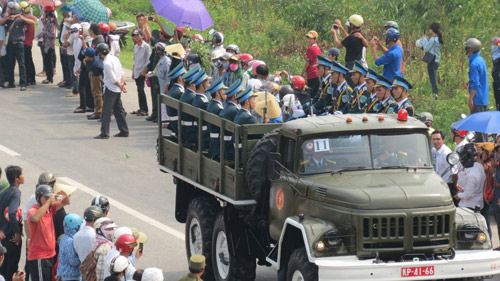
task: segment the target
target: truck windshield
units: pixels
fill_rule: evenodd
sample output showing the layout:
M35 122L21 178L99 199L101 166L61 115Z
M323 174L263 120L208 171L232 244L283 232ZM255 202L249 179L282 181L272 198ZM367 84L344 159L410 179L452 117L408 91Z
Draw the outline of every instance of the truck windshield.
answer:
M424 134L418 133L410 134L386 135L346 135L322 138L308 139L301 144L301 149L299 174L314 174L330 172L349 171L369 169L426 168L432 167L430 159L428 139Z

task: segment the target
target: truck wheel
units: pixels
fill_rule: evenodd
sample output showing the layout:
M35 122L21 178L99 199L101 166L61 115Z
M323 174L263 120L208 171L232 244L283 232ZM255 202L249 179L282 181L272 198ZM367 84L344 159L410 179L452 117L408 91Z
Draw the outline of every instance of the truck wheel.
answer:
M269 181L267 177L267 164L268 154L275 151L276 149L279 131L276 129L266 134L262 139L260 139L250 153L249 155L249 159L246 166L246 176L247 186L252 196L255 200L259 202L262 198L262 191L266 189L269 185Z
M287 281L318 281L318 268L316 265L309 262L305 248L298 248L291 253L290 259L288 263L287 274Z
M212 242L213 249L212 250L213 270L216 281L224 281L228 280L235 281L251 281L255 280L256 270L256 259L249 256L234 256L230 254L224 221L223 213L220 213L217 217L214 228Z
M187 213L187 217L185 225L185 234L186 250L188 259L195 254L203 254L206 258L206 262L205 273L202 278L205 280L213 280L213 272L211 258L211 248L213 227L218 209L216 201L206 197L197 197L190 202Z

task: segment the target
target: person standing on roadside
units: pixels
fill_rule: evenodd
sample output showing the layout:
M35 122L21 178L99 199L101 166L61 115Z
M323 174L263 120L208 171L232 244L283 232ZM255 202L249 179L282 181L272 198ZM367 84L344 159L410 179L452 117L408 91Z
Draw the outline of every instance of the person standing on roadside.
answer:
M56 280L58 276L62 281L72 281L81 279L81 273L79 267L81 263L74 247L74 236L81 226L82 222L82 218L76 214L69 214L64 217L64 235L61 240L59 246L60 250L58 258L58 262Z
M19 69L19 83L21 86L20 91L26 91L26 71L24 53L24 47L25 31L24 26L29 25L33 25L34 21L21 15L21 8L19 4L15 2L9 2L7 6L8 8L8 15L0 20L0 24L2 25L6 24L5 29L9 32L8 41L3 43L7 45L7 52L3 80L1 86L8 88L15 88L14 75L15 62L17 61ZM3 84L8 81L8 86Z
M346 32L339 19L336 19L331 31L334 38L334 42L337 48L340 49L346 47L345 64L344 64L348 69L352 69L355 63L355 61L359 61L365 68L369 68L367 64L363 57L363 48L369 46L369 43L364 36L361 31L361 27L363 26L364 22L363 18L359 15L351 15L346 24L349 30ZM344 40L339 41L337 32L340 29L344 36Z
M189 273L184 277L183 277L177 281L202 281L201 276L204 274L205 270L206 260L205 256L199 254L195 254L190 257L189 262Z
M57 33L57 20L53 6L44 6L44 16L42 16L43 28L42 32L37 37L43 39L42 47L43 53L43 59L44 67L46 71L47 78L41 84L46 84L53 83L54 70L56 66L53 63L52 57L56 56L55 55L55 44Z
M114 116L120 133L113 135L116 137L128 137L129 131L125 117L125 113L122 105L121 96L121 92L126 93L127 91L125 87L124 72L119 59L113 55L109 54L110 50L109 45L102 43L97 46L96 53L103 60L104 70L104 78L103 82L104 86L104 97L103 116L101 126L101 134L95 137L97 139L105 139L109 138L109 125L112 113Z
M386 31L391 28L393 28L399 31L400 29L398 23L394 21L389 21L384 24L384 31ZM388 50L388 49L386 46L382 45L380 41L377 44L379 49L385 54ZM402 75L403 77L404 75L404 68L405 70L404 61L404 56L401 61L400 71ZM403 50L403 46L401 40L399 40L396 42Z
M102 80L103 76L98 73L93 73L92 63L88 63L85 59L81 62L87 66L89 80L90 82L90 87L94 102L94 113L87 116L87 119L94 120L101 119L102 115L103 99ZM101 28L99 24L91 23L89 30L89 34L92 39L90 46L89 46L85 40L83 40L83 49L87 50L91 46L94 50L100 43L104 43L104 39L101 33Z
M487 111L487 107L489 98L488 77L485 61L480 55L481 43L477 38L469 38L465 43L465 50L469 60L469 81L465 83L464 88L469 90L469 100L468 104L471 114ZM487 142L487 136L488 135L476 132L475 138L476 136L475 142Z
M25 272L19 271L13 274L12 279L14 281L24 281L26 276ZM2 266L5 261L5 256L7 252L7 250L4 246L0 246L0 267ZM1 274L0 277L0 281L5 281L5 279Z
M311 99L318 94L320 87L320 81L316 65L318 61L317 56L321 54L321 50L317 44L318 34L316 31L312 30L307 33L306 37L308 42L310 46L307 51L305 59L306 61L303 69L300 76L308 75L306 77L307 81L307 85L311 90Z
M440 23L432 23L429 27L429 31L432 35L430 39L425 35L420 41L422 45L425 52L434 55L434 60L428 63L427 62L427 67L429 78L431 84L434 97L436 100L438 97L437 72L439 66L440 58L440 48L443 43L442 34L440 28Z
M32 50L33 43L35 31L35 25L25 25L24 53L25 57L26 73L26 81L27 85L36 85L35 75L36 75L34 63L33 61ZM20 4L22 13L23 16L36 22L37 18L31 15L31 7L29 3L23 0Z
M0 216L0 224L1 228L0 235L1 243L7 250L5 257L5 261L0 268L0 274L4 276L7 281L12 281L12 276L18 270L18 266L21 254L22 244L22 218L19 209L21 194L19 188L21 184L24 184L24 176L22 168L18 166L9 166L5 168L5 173L10 185L4 192L0 194L0 209L3 214L6 210L8 215L9 216Z
M39 185L36 190L36 198L37 204L35 204L28 210L28 224L31 237L28 247L28 254L27 261L30 273L30 281L52 281L52 270L55 262L56 250L56 240L53 220L53 216L57 211L70 203L69 198L65 192L61 191L57 194L54 193L52 187L45 185Z
M492 40L492 46L491 44L492 54L492 58L493 66L491 72L492 77L493 81L493 86L496 110L500 110L500 38L496 37L495 36Z
M140 28L135 28L132 33L132 37L134 42L134 58L132 75L132 79L134 79L137 87L139 107L139 109L131 113L139 116L148 116L148 107L145 92L145 80L148 69L149 60L151 53L151 49L148 43L143 40L143 32Z

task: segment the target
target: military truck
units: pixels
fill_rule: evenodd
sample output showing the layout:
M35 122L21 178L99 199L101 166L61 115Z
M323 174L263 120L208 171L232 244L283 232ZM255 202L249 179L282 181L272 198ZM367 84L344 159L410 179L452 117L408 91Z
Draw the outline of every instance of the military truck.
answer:
M158 142L158 162L161 171L171 174L176 185L175 218L185 225L185 239L187 255L202 254L207 257L207 267L203 280L255 280L257 265L275 267L278 280L420 280L462 278L478 279L500 273L500 252L493 250L484 218L475 210L455 207L447 185L433 169L427 126L413 118L399 118L395 115L367 114L312 117L278 124L239 125L166 96L161 95L160 103L178 110L180 116L186 114L194 117L198 126L199 150L183 143L182 124L179 117L177 136L172 136L160 124ZM213 125L220 129L220 160L210 158L203 148L203 124ZM236 147L235 159L225 159L225 140Z

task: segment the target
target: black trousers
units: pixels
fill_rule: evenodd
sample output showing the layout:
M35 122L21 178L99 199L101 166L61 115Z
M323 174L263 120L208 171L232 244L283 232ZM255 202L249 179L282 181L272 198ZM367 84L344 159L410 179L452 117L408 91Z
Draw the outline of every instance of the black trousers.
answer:
M6 67L4 75L4 82L8 82L9 84L14 85L14 71L16 59L19 67L19 76L20 82L19 80L21 86L26 86L26 72L24 52L24 46L23 42L10 42L7 46L6 63Z
M47 80L52 81L53 81L54 69L55 65L53 62L53 58L55 55L55 50L51 48L46 51L48 52L44 52L43 58L43 62L45 70L46 70Z
M496 109L498 111L500 111L500 81L493 81L493 86L494 94Z
M86 107L93 108L94 108L94 104L93 97L91 91L91 89L89 77L87 70L83 69L82 68L79 76L78 87L78 91L80 94L80 104L79 108L85 109Z
M30 281L51 281L52 279L52 272L54 265L54 258L49 258L45 259L31 260L27 261L27 263L29 268L30 274Z
M62 49L60 47L60 62L62 67L63 75L63 80L65 81L65 85L71 85L71 75L68 62L69 56L65 54L64 53ZM56 67L55 63L54 65L54 69Z
M25 64L26 66L26 79L27 83L34 83L36 82L35 77L36 74L35 67L33 60L32 51L32 46L24 45Z
M14 273L18 271L18 266L21 256L22 242L17 245L10 241L14 237L14 233L6 236L7 237L0 242L7 250L7 254L6 252L4 262L0 269L0 274L4 277L6 281L12 281L12 277Z
M309 89L310 87L310 91L309 93L311 94L310 98L313 99L316 94L317 96L320 86L321 83L319 78L313 78L311 79L307 79L307 85Z
M126 121L125 116L125 112L122 105L121 97L121 93L117 92L112 92L106 88L103 95L102 123L101 124L101 135L109 136L109 126L112 113L115 118L120 133L125 134L129 134L129 130Z
M79 89L78 88L78 78L79 77L75 76L73 69L75 64L75 57L72 55L68 55L66 59L66 62L69 73L68 76L69 76L68 80L65 79L67 87L68 86L72 86L72 92L73 94L77 94Z
M140 78L135 79L136 87L137 85L138 98L139 106L140 110L147 112L148 112L148 108L145 91L145 77L143 76L138 77Z

